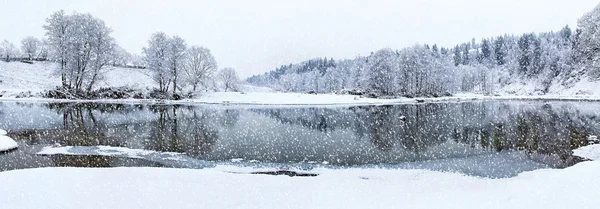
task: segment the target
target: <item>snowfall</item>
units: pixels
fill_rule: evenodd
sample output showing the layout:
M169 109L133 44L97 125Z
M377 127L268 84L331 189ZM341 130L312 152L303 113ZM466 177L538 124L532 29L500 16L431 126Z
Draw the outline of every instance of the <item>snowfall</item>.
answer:
M559 84L553 84L549 89L549 93L544 95L537 95L539 85L534 82L517 82L499 89L495 96L485 96L480 94L460 93L450 97L434 98L409 98L387 99L375 99L349 95L323 94L286 93L278 92L268 88L242 85L242 92L197 92L197 98L176 101L164 101L129 99L116 100L106 99L93 102L128 103L154 103L154 102L183 104L188 103L205 104L280 105L374 105L424 102L437 102L471 100L500 99L537 99L560 100L593 101L600 101L600 83L591 81L585 77L567 87ZM0 62L0 100L37 101L62 101L53 99L42 99L38 94L60 85L58 77L52 73L57 64L46 62L38 62L31 64L16 62ZM104 80L96 87L128 87L144 91L150 91L155 85L148 70L142 69L121 68L117 67L103 74Z
M600 145L590 145L573 151L577 155L591 160L563 169L544 169L521 173L516 177L495 179L470 176L459 173L403 169L352 168L341 169L321 168L305 171L317 175L313 177L296 177L255 174L256 168L230 165L222 165L201 169L151 168L76 168L64 167L40 168L0 172L0 208L58 208L62 209L75 208L462 208L597 208L600 204L600 160ZM180 102L219 104L286 105L379 104L418 102L417 99L398 99L390 100L362 98L348 95L316 95L293 93L279 93L266 89L247 86L244 93L206 93L197 98ZM46 63L29 64L0 62L0 100L44 101L39 98L15 98L23 92L41 92L58 85L58 80L51 73L52 64ZM524 94L489 97L471 94L460 94L453 97L425 100L436 101L474 99L557 99L600 100L600 92L594 92L596 83L581 81L569 89L553 88L553 94L546 96L535 96ZM100 86L128 86L143 89L152 87L152 80L144 70L117 68L105 74L106 79ZM130 158L152 159L158 156L185 157L176 153L161 153L145 150L133 150L115 147L95 147L92 151L102 155ZM38 154L64 154L90 151L80 147L47 147ZM1 130L0 135L0 151L3 146L15 148L17 144ZM510 86L512 92L526 92L527 84ZM586 92L580 96L564 96L579 94L574 92Z

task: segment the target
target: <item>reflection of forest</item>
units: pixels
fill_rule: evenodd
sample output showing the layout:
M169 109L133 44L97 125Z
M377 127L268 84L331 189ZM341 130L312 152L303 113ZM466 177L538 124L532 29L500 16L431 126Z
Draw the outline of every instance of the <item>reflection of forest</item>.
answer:
M566 162L571 156L571 149L581 146L586 143L586 137L591 133L599 133L600 119L595 111L582 111L585 107L575 107L573 103L568 103L552 105L539 102L532 103L520 102L475 102L473 103L444 103L409 105L360 107L316 108L251 109L248 111L274 119L283 125L277 128L303 127L330 135L339 130L349 130L359 140L370 142L378 149L386 152L400 148L416 153L424 153L431 147L450 140L476 148L497 152L505 150L520 150L532 154L554 155ZM40 129L12 129L10 134L18 140L31 144L59 144L65 146L90 146L105 145L154 150L164 152L184 152L193 156L209 154L221 136L238 132L233 131L219 134L220 130L234 129L244 110L171 105L76 104L67 102L66 104L50 104L36 108L50 109L54 113L44 116L53 121L62 121L58 125ZM262 129L260 122L251 127L242 127L248 129ZM244 114L244 117L255 117L257 114ZM300 141L298 146L303 146L304 142ZM320 142L313 140L308 143Z
M150 129L151 140L146 141L145 149L168 152L184 152L190 155L202 155L210 151L212 146L218 139L218 132L213 122L214 117L218 117L219 113L192 108L185 108L178 106L150 106L150 111L159 116L157 120L150 122L149 127L155 127ZM233 123L234 126L237 121L227 121L238 116L227 116L237 113L226 112L224 119L221 120L223 124Z
M587 136L591 133L598 133L598 125L600 121L595 112L584 113L567 105L557 105L555 109L551 104L539 105L533 105L521 103L510 104L498 102L475 102L473 103L440 103L409 105L339 108L335 109L314 108L292 109L256 109L252 111L271 117L282 123L300 125L310 129L326 132L338 129L351 129L358 138L370 140L378 148L385 151L397 146L417 152L425 150L429 147L449 140L492 151L513 150L522 150L529 153L548 154L553 154L565 160L570 157L572 149L585 145Z
M29 144L59 144L65 146L95 146L102 145L146 149L167 152L183 152L193 155L201 155L209 152L219 137L214 118L218 119L219 124L226 127L235 125L239 116L239 110L228 110L218 111L189 107L165 105L133 105L111 104L48 104L47 108L55 110L62 120L62 126L49 129L33 129L15 130L11 132L12 136L19 140L24 140Z

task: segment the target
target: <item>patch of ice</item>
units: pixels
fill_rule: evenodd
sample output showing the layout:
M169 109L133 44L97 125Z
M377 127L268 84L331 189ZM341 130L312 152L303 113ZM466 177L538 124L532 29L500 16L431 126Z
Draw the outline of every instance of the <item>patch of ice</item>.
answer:
M172 152L160 152L151 150L133 149L122 147L100 146L70 146L60 147L51 146L43 148L37 155L61 155L84 156L105 156L129 158L148 160L149 161L155 162L172 167L203 168L213 166L213 165L207 162L186 156L185 154Z

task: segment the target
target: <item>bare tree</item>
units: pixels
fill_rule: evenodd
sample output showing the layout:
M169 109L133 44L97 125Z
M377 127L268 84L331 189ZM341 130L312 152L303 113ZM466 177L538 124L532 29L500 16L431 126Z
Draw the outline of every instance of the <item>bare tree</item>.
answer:
M11 58L14 58L18 52L17 49L14 44L6 40L4 40L0 46L0 49L1 47L4 54L3 55L4 57L6 62L9 62Z
M196 46L192 46L187 50L183 68L186 78L187 82L192 85L194 93L196 91L199 84L206 86L206 81L215 74L218 68L217 64L214 58L209 49L202 47Z
M225 92L226 91L230 91L230 90L234 91L238 91L240 81L236 71L232 68L223 68L219 73L219 77L224 87Z
M114 54L113 65L116 66L125 66L131 63L132 61L133 55L126 51L126 50L122 48L117 46L115 49Z
M32 60L35 55L37 54L39 47L41 43L37 38L30 36L28 36L21 41L21 48L22 52L26 54L29 60Z
M44 60L48 59L49 55L50 52L48 51L50 50L49 47L50 47L49 43L47 39L43 38L40 42L39 48L38 50L38 54L35 56L37 57Z

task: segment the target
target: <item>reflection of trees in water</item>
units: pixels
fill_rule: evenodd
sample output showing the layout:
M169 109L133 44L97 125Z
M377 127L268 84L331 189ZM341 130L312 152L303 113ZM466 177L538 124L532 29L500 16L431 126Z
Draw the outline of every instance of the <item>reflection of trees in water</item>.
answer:
M209 117L205 114L199 115L194 111L190 126L185 127L188 129L185 132L189 134L191 148L187 150L187 153L193 156L197 156L205 154L209 152L218 139L219 135L217 130L213 126L209 125ZM239 112L232 111L234 112L226 112L225 115L224 125L228 127L234 126L239 118Z
M378 106L370 108L368 117L366 117L369 129L368 135L371 142L379 149L385 151L391 150L394 145L398 144L404 149L416 152L424 151L429 147L443 142L437 129L440 124L432 122L439 119L437 114L433 114L440 106L427 104L425 105L417 105L396 107L394 106Z
M586 115L578 111L569 108L565 109L553 109L551 105L547 104L540 108L536 106L532 108L527 106L511 106L512 109L507 109L505 105L499 105L496 103L478 103L475 105L467 103L460 106L471 106L458 113L459 117L466 121L469 116L475 117L474 112L481 112L490 115L472 121L472 122L463 126L461 131L455 131L460 129L455 129L454 140L461 143L478 144L481 148L496 151L501 151L509 149L516 150L521 150L531 154L536 154L553 155L557 156L564 162L573 160L572 152L571 150L585 145L587 137L590 133L595 133L590 129L595 116ZM498 119L499 115L505 118Z
M128 111L123 108L123 105L107 104L71 103L50 103L45 105L47 109L55 110L57 114L62 120L62 126L49 129L19 130L14 133L17 138L26 140L27 144L51 143L49 144L58 143L62 145L77 146L95 146L99 145L120 146L124 145L123 140L114 137L110 137L106 135L107 124L102 123L97 120L97 115L101 114L98 110L115 112L116 111Z
M444 109L446 105L444 104L423 104L419 105L409 105L396 108L395 114L393 114L397 121L402 121L401 131L394 135L399 139L403 148L409 150L417 152L423 151L430 147L441 143L445 141L449 138L449 132L445 132L449 124L441 121L447 121L445 114L440 114ZM402 120L399 118L405 118Z
M589 134L600 132L600 118L593 111L581 112L569 105L525 105L525 103L476 102L472 103L450 103L341 108L315 108L253 109L249 111L268 116L283 124L305 127L309 129L318 131L335 139L331 134L337 130L350 130L356 139L371 142L378 150L389 151L395 149L404 149L414 152L422 152L449 139L471 147L490 151L521 150L533 154L550 154L555 155L566 161L571 157L571 149L584 145ZM48 108L55 110L63 122L60 127L43 130L20 130L12 134L19 138L30 137L29 144L51 144L57 142L64 145L93 146L97 145L126 146L137 144L139 148L171 152L184 152L194 155L203 155L209 152L219 138L219 128L234 128L243 110L231 109L216 109L186 106L156 105L82 104L66 104L48 104Z
M349 112L344 109L312 108L296 108L274 109L251 109L251 111L263 115L270 117L283 124L287 124L300 125L304 127L326 133L331 132L339 128L346 128L348 122L356 119L351 115L347 115Z
M310 129L326 132L338 129L345 129L352 130L357 138L370 140L379 150L390 151L395 145L416 152L424 151L429 147L439 144L451 139L459 143L466 144L473 148L485 149L498 152L505 150L521 150L529 153L558 155L563 161L571 156L572 149L585 145L587 136L591 133L597 133L599 119L593 114L586 115L567 106L563 106L559 109L553 109L553 105L531 106L516 102L514 104L495 102L469 102L465 103L448 103L340 108L263 109L251 110L255 112L268 116L284 124L299 125Z
M145 142L146 149L168 152L184 152L193 155L202 155L209 152L218 139L219 135L214 123L211 119L218 118L218 112L212 112L208 110L204 110L191 108L182 108L179 106L150 106L152 112L158 115L158 119L150 124L150 136L152 139ZM239 117L239 112L229 112L223 113L222 124L232 126L236 124Z
M392 119L391 110L392 110L390 106L377 106L379 107L374 107L369 110L369 124L368 124L370 135L370 140L377 148L382 150L387 151L391 150L394 144L393 140L395 129L393 128L394 122Z
M234 109L224 109L222 113L223 116L221 120L220 119L222 126L230 128L235 126L237 123L239 119L240 114L240 110Z
M50 103L46 107L56 111L58 117L62 118L62 126L48 129L16 130L11 134L20 140L26 140L30 144L51 144L58 143L65 146L94 146L103 145L119 147L129 147L129 143L138 144L140 140L143 147L136 147L153 150L168 152L184 152L196 155L201 155L209 152L218 139L219 135L215 125L221 124L227 127L232 127L236 125L239 118L240 111L219 111L193 107L165 105L136 105L80 103Z
M366 107L362 106L346 108L312 108L290 109L255 109L251 111L268 116L284 124L300 125L307 128L319 131L324 133L331 132L337 129L351 129L355 134L356 138L369 140L379 149L386 151L391 150L396 144L400 144L403 148L415 151L423 150L432 145L443 142L443 137L435 134L441 134L439 129L440 124L431 123L432 120L440 120L446 116L434 114L441 108L439 104L426 104L424 105L380 106L376 106ZM404 116L407 120L401 120Z

